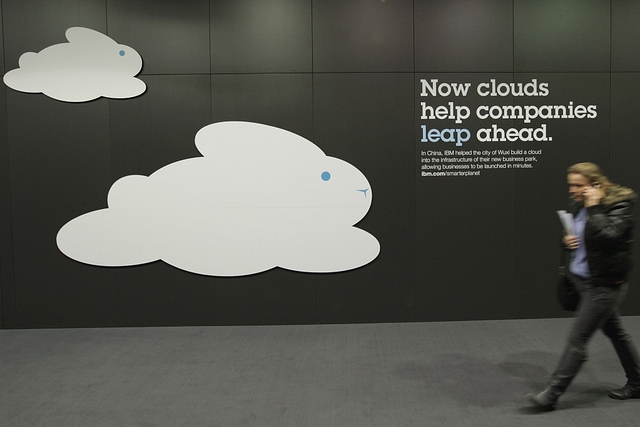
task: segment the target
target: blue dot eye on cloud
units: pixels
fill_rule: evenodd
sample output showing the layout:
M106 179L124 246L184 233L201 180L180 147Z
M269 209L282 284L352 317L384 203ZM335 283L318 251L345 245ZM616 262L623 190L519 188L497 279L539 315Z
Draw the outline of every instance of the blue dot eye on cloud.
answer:
M321 179L324 181L329 181L331 178L331 174L328 172L326 171L321 174Z
M88 28L72 27L66 31L65 36L69 42L50 46L37 53L27 51L19 58L19 68L7 72L3 79L7 86L18 91L30 93L41 93L56 100L68 102L86 102L102 97L117 99L133 98L145 92L147 84L135 77L142 68L142 57L133 49L124 45L120 45L108 36ZM114 58L114 48L120 56Z
M113 184L108 195L108 208L87 213L72 220L60 229L57 238L58 248L71 259L88 264L113 267L142 264L160 260L185 271L212 276L243 276L279 267L295 271L318 273L345 271L366 265L378 256L381 247L374 236L355 226L368 212L372 202L370 190L365 198L359 191L371 187L365 176L350 163L326 155L311 141L285 130L261 124L245 122L222 122L206 126L196 134L196 146L203 156L179 161L165 166L148 176L134 175L123 177ZM331 172L341 177L331 185L325 185L324 178L331 178Z

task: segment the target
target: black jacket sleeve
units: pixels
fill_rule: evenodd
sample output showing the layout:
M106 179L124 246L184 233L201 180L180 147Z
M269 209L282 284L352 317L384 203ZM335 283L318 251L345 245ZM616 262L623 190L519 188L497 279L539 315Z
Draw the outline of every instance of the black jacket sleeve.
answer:
M590 248L601 247L611 247L626 243L629 238L633 224L632 211L632 204L627 201L621 201L606 208L599 204L591 207L587 208L588 216L588 221L585 227L585 238Z

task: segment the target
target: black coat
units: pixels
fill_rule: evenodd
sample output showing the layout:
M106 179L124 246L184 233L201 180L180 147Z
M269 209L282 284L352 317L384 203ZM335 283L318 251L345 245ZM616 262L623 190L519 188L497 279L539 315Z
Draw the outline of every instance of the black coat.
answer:
M584 238L587 255L587 259L592 279L598 284L608 286L614 286L625 281L628 273L632 269L631 250L633 239L633 231L634 223L632 211L636 196L630 189L616 186L609 190L606 195L599 204L587 208L587 220L584 231ZM572 210L576 213L580 206L574 206Z

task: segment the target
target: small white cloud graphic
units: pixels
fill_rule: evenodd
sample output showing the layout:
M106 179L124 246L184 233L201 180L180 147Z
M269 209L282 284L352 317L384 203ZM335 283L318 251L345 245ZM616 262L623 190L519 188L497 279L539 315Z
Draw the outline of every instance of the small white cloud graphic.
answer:
M113 184L108 195L108 208L88 213L74 219L62 227L57 236L58 247L68 257L84 263L103 266L128 266L161 260L180 269L204 275L221 276L242 276L280 267L291 270L317 273L350 270L364 265L376 258L380 250L379 242L370 234L353 226L365 216L371 206L372 192L366 177L349 163L326 155L313 143L291 132L261 124L245 122L222 122L203 127L195 137L196 145L203 157L182 160L159 169L148 177L137 175L123 177Z
M143 81L135 77L142 69L142 60L139 54L130 47L118 44L107 36L91 29L79 27L71 27L65 33L68 42L49 46L38 53L30 52L24 53L19 60L19 67L6 73L3 80L8 87L18 91L32 93L42 93L54 99L67 102L83 102L103 97L119 99L136 97L147 89Z

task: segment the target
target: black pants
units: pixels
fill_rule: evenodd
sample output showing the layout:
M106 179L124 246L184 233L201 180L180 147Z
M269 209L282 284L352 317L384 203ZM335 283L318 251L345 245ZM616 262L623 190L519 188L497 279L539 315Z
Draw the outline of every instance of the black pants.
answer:
M602 329L603 332L611 341L624 369L629 385L640 388L640 363L637 351L630 337L624 330L620 319L619 305L626 295L627 283L615 287L595 286L591 280L576 278L576 286L581 294L581 300L575 315L575 320L569 335L567 345L556 370L551 377L550 385L560 392L565 390L578 372L581 366L587 359L587 344L597 329Z

